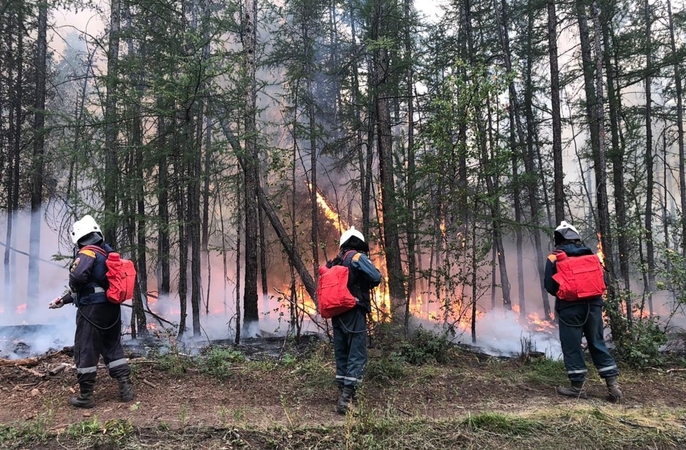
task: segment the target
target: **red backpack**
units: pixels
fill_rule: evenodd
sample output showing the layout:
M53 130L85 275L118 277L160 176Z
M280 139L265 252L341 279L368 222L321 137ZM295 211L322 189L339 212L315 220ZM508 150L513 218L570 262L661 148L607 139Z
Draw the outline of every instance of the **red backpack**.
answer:
M355 307L357 303L357 301L348 288L349 274L349 268L342 264L332 266L330 269L324 265L319 268L320 276L317 289L317 295L319 311L323 318L331 318L341 314ZM341 258L345 260L349 254L357 252L350 250Z
M561 300L568 301L584 300L603 295L606 289L603 268L597 255L594 254L570 257L563 250L555 253L557 258L556 267L557 273L551 277L560 285L556 296Z
M109 287L106 292L106 297L111 303L120 304L133 298L134 289L136 277L136 271L133 262L130 260L121 258L119 253L115 252L108 253L99 246L89 245L83 249L89 249L98 253L106 257L105 263L107 268L106 276L109 283Z

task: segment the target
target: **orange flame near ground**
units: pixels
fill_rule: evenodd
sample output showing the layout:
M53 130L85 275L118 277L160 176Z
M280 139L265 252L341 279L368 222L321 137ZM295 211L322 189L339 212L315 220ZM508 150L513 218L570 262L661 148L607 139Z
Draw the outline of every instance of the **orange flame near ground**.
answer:
M17 314L22 314L26 311L27 307L27 305L25 302L24 304L18 305L16 309L17 310Z

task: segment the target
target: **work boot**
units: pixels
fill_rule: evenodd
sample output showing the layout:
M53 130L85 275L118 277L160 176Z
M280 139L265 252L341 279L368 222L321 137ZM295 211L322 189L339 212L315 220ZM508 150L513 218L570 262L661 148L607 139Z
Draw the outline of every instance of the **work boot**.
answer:
M80 392L78 396L70 398L70 404L75 407L82 408L94 408L95 404L92 385L86 385L80 384Z
M345 415L348 411L352 411L354 408L353 402L354 392L354 387L350 386L344 386L340 393L336 409L337 413Z
M556 392L560 395L587 399L587 395L585 387L585 382L583 381L578 382L572 381L570 388L562 387L557 387Z
M132 384L129 375L125 375L118 378L119 386L119 390L122 402L128 402L134 399L134 392Z
M605 380L608 392L608 399L613 402L617 402L621 400L622 393L619 387L618 380L618 376L606 377Z

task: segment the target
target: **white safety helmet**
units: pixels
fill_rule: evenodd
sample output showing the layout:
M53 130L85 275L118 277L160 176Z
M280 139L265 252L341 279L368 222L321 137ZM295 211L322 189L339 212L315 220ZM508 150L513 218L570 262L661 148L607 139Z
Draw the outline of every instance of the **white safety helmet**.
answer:
M75 245L82 238L93 232L100 234L101 238L103 236L100 228L92 216L86 214L81 220L77 221L73 224L71 236L72 241Z
M564 241L572 241L581 239L580 235L578 231L574 226L563 220L557 228L556 228L554 233L555 243L558 244L562 243Z
M360 231L356 230L354 226L351 226L350 229L346 230L341 236L339 242L339 248L342 248L343 244L345 244L352 236L356 237L362 241L363 242L365 241L364 237Z

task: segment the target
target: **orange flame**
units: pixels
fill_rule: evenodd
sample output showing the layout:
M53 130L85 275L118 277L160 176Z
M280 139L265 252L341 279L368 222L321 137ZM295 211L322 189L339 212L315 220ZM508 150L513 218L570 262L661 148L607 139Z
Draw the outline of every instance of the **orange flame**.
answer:
M345 222L341 219L339 214L332 209L327 200L321 193L319 189L315 189L316 193L317 203L322 210L326 218L332 222L332 223L340 233L342 233L349 228ZM312 190L313 188L312 184L308 184L309 189Z
M600 260L601 264L604 268L605 262L605 257L602 244L602 236L600 232L598 232L597 235L598 239L597 250L597 255Z
M555 331L556 327L552 320L546 320L541 317L539 317L537 313L532 313L527 315L527 320L529 324L535 331L546 332L551 332ZM553 317L550 318L553 319Z
M16 309L17 310L17 314L22 314L26 311L27 307L27 305L25 302L24 304L18 305Z

